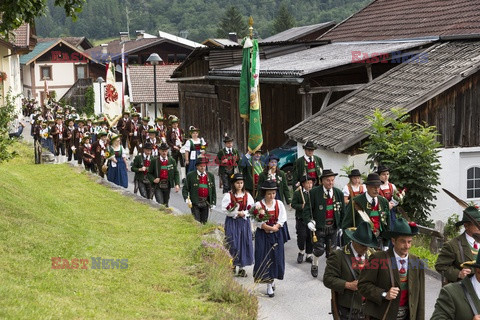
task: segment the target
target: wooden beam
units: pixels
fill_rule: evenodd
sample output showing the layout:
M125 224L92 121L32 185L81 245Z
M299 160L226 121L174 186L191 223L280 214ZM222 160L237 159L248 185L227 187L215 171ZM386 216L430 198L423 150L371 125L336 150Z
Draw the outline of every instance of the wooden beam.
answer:
M312 94L310 93L305 95L306 99L306 118L312 116Z
M327 94L326 97L325 97L320 110L322 110L327 106L333 92L331 89Z
M367 84L352 84L348 85L328 86L315 87L311 87L309 91L308 90L308 94L319 93L327 93L330 91L334 92L343 91L351 91L359 89L365 86ZM305 88L298 88L298 93L303 95L307 94L304 89Z
M371 67L371 64L366 64L367 75L368 77L368 82L371 82L373 79Z

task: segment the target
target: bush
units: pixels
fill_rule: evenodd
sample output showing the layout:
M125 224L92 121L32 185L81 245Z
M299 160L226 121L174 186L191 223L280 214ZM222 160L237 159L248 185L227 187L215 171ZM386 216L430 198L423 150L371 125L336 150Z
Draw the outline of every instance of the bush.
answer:
M460 234L459 230L460 228L454 225L461 220L458 214L454 213L448 219L446 224L445 225L444 230L444 234L446 238L447 241L456 237Z
M9 138L8 134L9 129L9 125L14 119L15 100L16 100L18 96L13 96L10 89L5 98L5 105L0 107L0 163L4 161L8 161L16 155L16 151L9 151L8 147L12 144L13 140Z

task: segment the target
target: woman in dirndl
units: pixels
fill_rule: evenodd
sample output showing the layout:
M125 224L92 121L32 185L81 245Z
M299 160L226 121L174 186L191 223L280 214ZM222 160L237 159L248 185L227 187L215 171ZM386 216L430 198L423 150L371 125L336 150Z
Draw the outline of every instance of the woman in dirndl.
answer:
M195 126L190 126L189 130L191 138L185 142L184 146L181 148L180 152L185 154L185 164L187 168L186 174L192 171L196 171L196 163L199 156L204 154L206 149L207 144L203 138L199 137L199 129L194 127Z
M106 157L108 161L108 166L107 177L108 181L112 182L116 184L125 188L129 187L128 186L127 165L127 154L123 148L121 144L121 135L115 133L110 139L110 145L108 149L108 157Z
M275 291L274 279L282 280L284 278L285 268L284 243L286 242L285 236L282 229L287 219L286 211L282 201L275 199L277 188L275 181L270 180L266 180L261 187L263 199L255 204L255 208L259 208L260 215L267 211L271 218L265 222L259 222L257 219L257 227L255 235L255 251L254 278L256 283L267 283L267 295L274 298L274 289Z
M254 260L253 251L252 233L249 215L249 210L254 204L254 198L244 189L244 176L240 173L235 173L232 178L232 190L224 195L222 202L222 210L226 213L225 226L225 234L227 247L233 260L233 271L235 274L237 266L239 269L237 275L241 277L247 277L244 267L253 264Z

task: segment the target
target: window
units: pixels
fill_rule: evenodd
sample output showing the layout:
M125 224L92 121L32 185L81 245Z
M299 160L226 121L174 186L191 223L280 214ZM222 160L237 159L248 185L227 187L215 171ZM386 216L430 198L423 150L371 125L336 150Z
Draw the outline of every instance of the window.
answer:
M52 80L52 66L41 66L40 69L40 77L42 81L46 78L48 80Z
M75 78L76 80L80 79L84 79L87 78L87 66L85 65L75 65Z
M467 170L467 197L468 199L475 198L480 198L480 167L472 167Z

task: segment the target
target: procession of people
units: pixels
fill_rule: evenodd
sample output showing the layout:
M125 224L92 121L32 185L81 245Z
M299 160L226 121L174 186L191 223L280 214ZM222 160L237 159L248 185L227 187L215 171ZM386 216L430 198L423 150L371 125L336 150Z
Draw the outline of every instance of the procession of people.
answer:
M297 159L294 165L292 187L288 183L286 174L278 166L279 158L274 154L263 155L260 149L242 154L234 145L234 139L225 135L222 148L217 152L213 162L207 155L207 141L201 136L199 127L189 126L187 135L179 126L179 119L175 116L155 118L152 126L149 118L134 112L124 111L118 123L111 126L106 118L81 118L72 108L55 106L42 112L34 107L26 113L31 114L32 132L35 142L52 153L56 163L72 162L124 188L133 182L135 193L169 207L170 191L180 192L195 219L202 224L208 223L209 213L217 205L217 185L223 194L219 209L225 214L225 245L232 257L232 267L234 275L247 278L246 266L253 266L252 278L257 283L266 283L266 296L274 298L277 280L285 279L286 260L291 259L300 264L309 262L311 277L319 277L319 259L325 258L326 266L323 272L323 284L332 291L332 314L334 319L425 319L425 262L409 252L413 239L418 233L418 226L397 213L396 208L399 204L393 196L399 191L389 180L390 169L380 164L362 183L362 172L353 168L348 173L349 183L338 187L335 178L339 174L330 169L324 169L322 159L316 155L314 142L308 141L303 146L305 154ZM443 245L435 267L442 276L444 286L438 299L432 319L480 319L480 262L476 235L479 231L480 213L477 207L471 206L464 210L464 216L457 226L464 226L465 232ZM295 210L295 228L297 239L298 254L294 257L285 257L285 246L290 237L287 220L288 208ZM218 166L218 178L207 168L212 165ZM134 174L134 181L129 181L127 173L130 169Z

